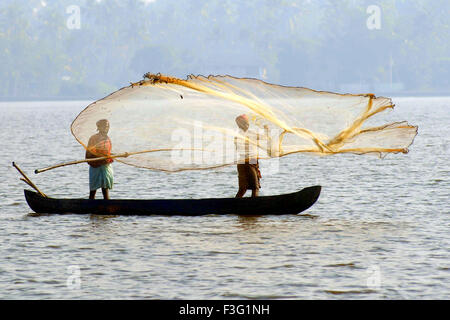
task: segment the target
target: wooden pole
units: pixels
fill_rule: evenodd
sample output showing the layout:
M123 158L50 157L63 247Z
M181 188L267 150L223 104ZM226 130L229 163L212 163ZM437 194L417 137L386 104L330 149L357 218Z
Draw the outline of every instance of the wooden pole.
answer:
M46 197L48 197L32 182L26 175L15 163L16 162L12 162L13 167L15 167L18 171L24 178L23 180L21 177L21 180L25 182L31 187L37 191L41 196Z
M33 184L29 184L31 183L27 180L23 178L20 178L20 180L24 182L31 187L34 188L32 185Z
M202 150L200 149L180 149L167 148L163 149L155 149L135 152L125 153L114 155L95 158L86 159L74 161L63 163L48 167L34 170L35 174L41 173L49 170L65 166L83 163L91 161L103 160L107 159L111 159L130 156L135 155L146 153L165 151L180 150Z
M145 152L125 153L124 153L116 155L100 157L96 158L92 158L74 161L63 163L48 167L40 169L38 169L34 170L35 174L41 173L49 170L65 166L71 165L93 161L109 159L117 158L122 157L128 157L129 155L147 152L150 152L148 151L143 151Z

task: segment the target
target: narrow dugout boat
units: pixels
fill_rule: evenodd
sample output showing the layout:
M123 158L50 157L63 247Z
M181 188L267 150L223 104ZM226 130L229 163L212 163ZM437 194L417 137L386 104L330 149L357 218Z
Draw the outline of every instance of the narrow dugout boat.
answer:
M57 199L49 197L45 197L36 192L24 190L26 200L31 209L37 213L62 214L72 213L77 214L120 215L173 215L196 216L210 214L263 215L273 215L296 214L301 212L312 206L317 200L321 191L321 186L312 186L303 189L297 192L286 194L269 196L237 198L217 198L195 199L164 199L146 200L120 199L104 200L74 199Z

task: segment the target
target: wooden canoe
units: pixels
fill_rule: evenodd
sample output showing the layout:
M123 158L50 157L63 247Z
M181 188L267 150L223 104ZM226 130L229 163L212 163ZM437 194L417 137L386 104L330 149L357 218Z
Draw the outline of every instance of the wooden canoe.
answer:
M25 197L28 204L33 211L37 213L47 213L64 214L68 213L83 214L112 215L178 215L193 216L211 214L261 215L270 215L297 214L307 209L313 205L320 195L321 186L312 186L303 189L297 192L286 194L269 196L237 198L178 199L142 200L134 200L118 199L106 200L100 199L96 200L82 199L58 199L42 196L36 192L25 190Z

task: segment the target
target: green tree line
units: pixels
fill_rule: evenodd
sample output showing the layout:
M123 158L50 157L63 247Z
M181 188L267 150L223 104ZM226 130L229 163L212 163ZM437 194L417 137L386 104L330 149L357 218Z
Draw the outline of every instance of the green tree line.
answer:
M430 94L450 93L450 25L448 17L450 0L315 0L105 0L2 0L0 7L0 96L4 99L81 98L99 98L133 81L139 81L146 72L158 72L183 78L190 74L229 74L235 76L260 78L269 82L332 91L383 91ZM371 6L378 8L378 13L367 10ZM375 21L376 29L367 25Z

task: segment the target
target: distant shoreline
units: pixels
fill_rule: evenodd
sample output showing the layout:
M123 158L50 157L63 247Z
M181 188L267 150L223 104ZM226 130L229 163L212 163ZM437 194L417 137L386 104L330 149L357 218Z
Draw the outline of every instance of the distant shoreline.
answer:
M46 101L95 101L103 98L103 96L98 98L90 97L62 97L54 96L52 97L0 97L0 102L19 102Z
M97 97L69 96L62 96L40 97L0 97L0 102L9 102L32 101L96 101L100 99L104 98L104 96ZM358 94L373 93L380 98L381 96L388 97L450 97L450 92L431 92L427 93L415 92L391 92L393 93L385 92L366 92L356 93L356 92L352 94ZM332 92L344 94L351 92L342 92L328 91Z

